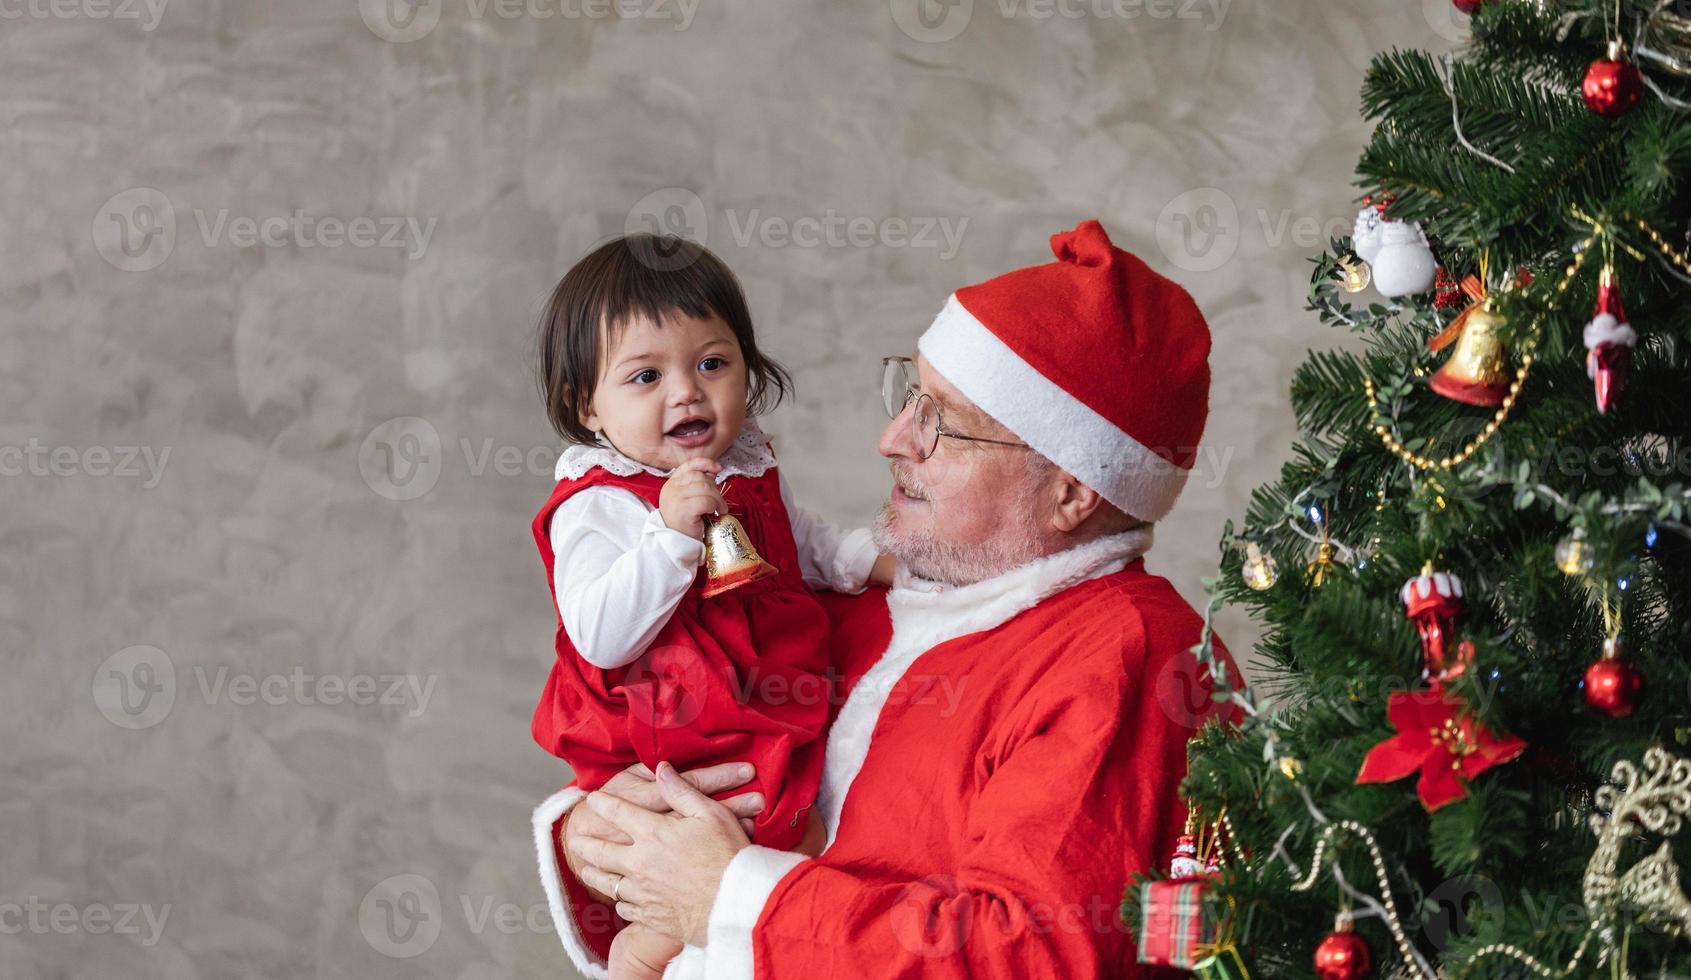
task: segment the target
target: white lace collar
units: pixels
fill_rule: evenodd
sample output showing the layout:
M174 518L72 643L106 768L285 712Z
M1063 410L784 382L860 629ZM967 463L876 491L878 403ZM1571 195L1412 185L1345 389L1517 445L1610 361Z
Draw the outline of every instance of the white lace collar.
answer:
M632 476L642 472L659 477L667 477L671 471L646 466L624 455L600 434L597 444L571 444L561 453L555 468L555 480L578 479L594 467L599 467L614 475ZM718 459L723 468L714 479L719 485L732 476L759 477L775 466L775 458L769 446L770 438L761 431L754 418L748 416L741 431L732 444Z

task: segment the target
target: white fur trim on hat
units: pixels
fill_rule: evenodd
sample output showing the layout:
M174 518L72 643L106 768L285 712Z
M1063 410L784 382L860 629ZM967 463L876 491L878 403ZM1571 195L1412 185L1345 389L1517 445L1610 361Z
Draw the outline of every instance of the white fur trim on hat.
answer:
M1626 323L1621 323L1612 313L1599 313L1585 327L1583 333L1584 345L1589 349L1593 349L1602 344L1617 344L1629 347L1635 346L1638 339L1636 331Z
M985 412L1042 455L1098 493L1127 514L1148 521L1158 521L1170 511L1189 477L1189 471L1167 461L1041 374L974 317L953 294L918 343L918 349L935 370Z

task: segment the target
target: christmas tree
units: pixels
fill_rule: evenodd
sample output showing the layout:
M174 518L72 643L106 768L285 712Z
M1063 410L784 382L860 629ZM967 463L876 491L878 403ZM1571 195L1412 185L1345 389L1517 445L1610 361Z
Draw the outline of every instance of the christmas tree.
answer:
M1337 977L1691 977L1691 907L1679 882L1691 841L1674 839L1691 806L1691 374L1691 105L1691 5L1672 0L1458 0L1472 36L1453 54L1395 50L1376 57L1363 84L1363 112L1378 125L1357 166L1363 203L1355 234L1315 261L1309 305L1323 323L1361 336L1360 352L1314 352L1296 372L1290 393L1302 436L1276 483L1257 489L1242 527L1226 529L1213 604L1241 604L1264 626L1249 692L1220 671L1208 642L1195 649L1242 720L1206 728L1194 742L1184 793L1194 817L1169 873L1130 888L1122 909L1147 961L1195 967L1200 976ZM1361 302L1370 287L1387 301Z

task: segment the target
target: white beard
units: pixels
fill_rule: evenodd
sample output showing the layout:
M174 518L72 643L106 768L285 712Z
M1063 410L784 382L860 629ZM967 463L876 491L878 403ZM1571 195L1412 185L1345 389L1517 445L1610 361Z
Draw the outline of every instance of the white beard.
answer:
M1049 552L1039 532L1030 502L1049 474L1049 467L1030 463L1025 477L1001 496L1005 507L1000 524L989 538L978 542L958 543L943 537L942 529L933 524L918 531L901 528L891 502L883 506L872 527L873 540L879 550L892 556L915 577L955 587L995 578ZM911 473L894 464L894 481L916 496L927 498L927 490Z

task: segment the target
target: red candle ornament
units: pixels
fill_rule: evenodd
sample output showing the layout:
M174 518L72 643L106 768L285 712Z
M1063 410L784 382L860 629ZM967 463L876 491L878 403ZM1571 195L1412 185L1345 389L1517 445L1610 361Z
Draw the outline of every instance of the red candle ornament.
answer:
M1465 610L1464 588L1460 578L1452 574L1435 571L1429 562L1420 575L1407 581L1400 592L1407 616L1416 624L1422 641L1426 674L1436 689L1448 669L1458 673L1463 666L1459 657L1450 657L1454 645L1451 636L1454 618Z
M1598 412L1605 414L1619 400L1629 377L1638 336L1628 322L1615 282L1612 267L1605 267L1602 274L1593 319L1584 327L1583 340L1588 351L1587 372L1593 382Z

